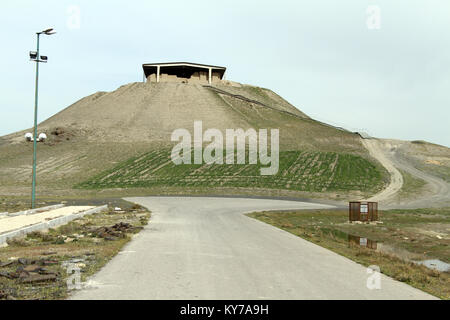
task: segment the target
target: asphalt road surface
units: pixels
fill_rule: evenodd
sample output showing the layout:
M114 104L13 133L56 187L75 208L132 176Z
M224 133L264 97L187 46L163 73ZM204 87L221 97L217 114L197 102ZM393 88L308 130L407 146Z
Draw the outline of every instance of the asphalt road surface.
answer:
M331 206L313 203L279 200L234 198L192 197L143 197L125 199L140 204L152 210L151 222L114 258L85 284L85 288L72 295L71 299L433 299L430 295L381 274L380 289L368 289L367 282L377 287L376 274L369 274L366 268L343 257L291 234L246 216L244 212L278 209L326 208Z

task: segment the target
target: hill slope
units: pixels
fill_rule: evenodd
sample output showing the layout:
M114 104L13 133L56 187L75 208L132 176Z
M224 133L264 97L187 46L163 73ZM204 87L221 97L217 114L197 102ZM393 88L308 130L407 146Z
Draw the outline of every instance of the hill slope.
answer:
M41 187L51 189L71 188L75 184L91 181L103 172L125 164L131 158L156 150L170 150L170 136L173 130L183 127L193 132L193 122L200 119L203 123L203 129L216 128L220 130L242 128L277 128L280 132L281 159L292 159L280 164L280 168L292 165L301 167L306 171L292 174L290 183L279 179L271 184L244 179L230 187L285 188L289 185L295 190L317 191L324 190L361 191L373 193L386 183L386 171L372 159L356 135L313 120L270 90L251 86L225 82L213 88L196 84L172 83L133 83L125 85L112 92L99 92L84 98L39 124L38 131L47 133L49 139L38 146L38 182ZM1 179L0 192L20 186L25 190L30 181L32 144L24 141L23 134L29 129L3 137L0 146L0 171ZM331 188L321 186L315 166L319 164L324 168L333 165L336 154L352 155L357 163L364 163L353 188L337 179ZM297 155L301 153L317 155L322 161L314 161L316 156L306 158L310 162L296 164L290 151ZM311 187L303 188L298 180L307 180L311 177ZM172 179L166 183L185 187L188 183L174 183ZM212 168L212 171L224 172L223 168ZM112 183L104 187L114 187L119 185ZM203 186L215 186L214 182ZM371 181L370 186L362 181ZM235 175L232 169L229 174ZM144 182L144 186L152 185Z
M356 135L327 126L312 120L270 90L249 86L238 87L222 85L218 87L232 93L237 93L266 104L270 108L217 93L204 86L197 84L169 83L131 83L111 92L98 92L82 99L39 124L39 132L51 132L58 128L84 139L99 142L170 142L170 135L173 130L180 128L192 129L194 120L203 120L203 128L216 128L222 130L229 128L280 128L280 141L282 148L305 148L319 150L351 151L364 154L365 150ZM22 142L23 132L5 137L17 142Z

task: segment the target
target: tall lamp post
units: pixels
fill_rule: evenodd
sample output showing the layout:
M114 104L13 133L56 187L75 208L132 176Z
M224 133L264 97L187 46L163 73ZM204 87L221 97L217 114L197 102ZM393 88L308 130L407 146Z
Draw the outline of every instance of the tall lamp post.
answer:
M37 138L37 121L38 99L38 83L39 67L39 63L42 62L47 63L48 57L39 55L39 38L41 34L47 35L51 35L57 33L52 29L54 28L50 28L37 33L37 48L36 52L30 52L30 60L36 62L36 69L35 92L35 98L34 121L34 125L33 148L33 159L32 182L32 197L31 208L34 209L35 207L35 198L36 176L36 160Z

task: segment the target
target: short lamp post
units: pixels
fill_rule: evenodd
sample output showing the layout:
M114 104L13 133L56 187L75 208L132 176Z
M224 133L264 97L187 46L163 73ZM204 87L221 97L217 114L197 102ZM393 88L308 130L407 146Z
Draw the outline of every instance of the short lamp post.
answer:
M39 67L39 63L42 62L47 63L48 57L39 55L39 38L41 34L47 35L51 35L57 33L52 29L54 28L50 28L37 33L37 50L34 52L30 52L30 60L36 62L36 68L35 91L35 97L34 120L34 127L33 150L33 158L32 181L32 195L31 208L34 209L35 207L35 199L36 177L36 160L37 138L37 122L38 100L38 83Z

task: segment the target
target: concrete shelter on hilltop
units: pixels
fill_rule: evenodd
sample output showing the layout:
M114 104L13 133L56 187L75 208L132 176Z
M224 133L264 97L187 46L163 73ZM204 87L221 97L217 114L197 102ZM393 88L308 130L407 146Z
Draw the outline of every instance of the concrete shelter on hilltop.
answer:
M170 62L166 63L153 63L143 64L143 69L145 77L149 82L202 82L210 84L222 80L226 69L225 67L185 62Z

